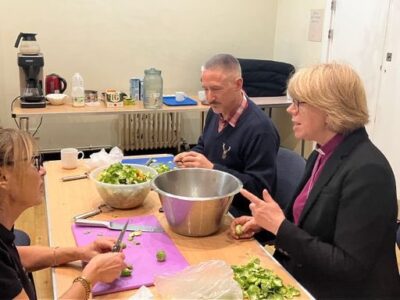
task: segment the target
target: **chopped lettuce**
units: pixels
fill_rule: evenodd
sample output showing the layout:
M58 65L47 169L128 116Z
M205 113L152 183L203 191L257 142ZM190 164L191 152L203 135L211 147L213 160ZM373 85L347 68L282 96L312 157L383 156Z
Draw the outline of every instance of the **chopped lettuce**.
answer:
M153 177L148 173L146 173L139 169L133 167L129 165L125 165L120 163L116 163L111 165L106 169L99 174L98 179L101 182L112 184L133 184L142 183L150 180Z
M250 261L247 265L237 266L232 266L234 274L234 278L242 288L245 299L291 299L294 297L300 296L300 291L290 285L284 285L281 279L273 271L263 268L260 264L260 260L257 258Z

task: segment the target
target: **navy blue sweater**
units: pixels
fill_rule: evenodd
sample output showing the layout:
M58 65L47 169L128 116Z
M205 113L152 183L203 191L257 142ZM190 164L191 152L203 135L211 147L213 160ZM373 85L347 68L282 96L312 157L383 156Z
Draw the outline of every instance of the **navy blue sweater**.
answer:
M203 133L200 137L197 145L191 150L204 154L214 165L214 169L227 172L235 176L241 180L245 188L262 199L262 191L265 187L272 195L275 191L276 171L276 158L280 142L279 135L274 125L268 116L258 107L252 101L248 99L248 106L240 117L235 127L228 125L218 134L218 126L219 116L210 109L208 112ZM232 206L242 215L250 213L249 207L249 201L239 194L235 196ZM224 148L226 153L224 158Z

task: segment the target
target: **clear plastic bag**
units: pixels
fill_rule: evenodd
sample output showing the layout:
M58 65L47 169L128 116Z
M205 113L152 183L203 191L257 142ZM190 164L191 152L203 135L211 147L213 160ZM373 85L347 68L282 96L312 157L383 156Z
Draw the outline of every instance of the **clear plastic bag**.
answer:
M113 147L108 154L103 147L99 152L93 153L90 155L90 159L86 161L86 164L90 171L91 170L98 167L112 164L118 162L120 162L123 158L123 154L122 150L117 147Z
M190 266L180 272L170 275L160 275L155 278L155 286L158 293L162 299L243 299L243 293L238 283L233 278L233 272L230 266L222 260L211 260L196 265Z

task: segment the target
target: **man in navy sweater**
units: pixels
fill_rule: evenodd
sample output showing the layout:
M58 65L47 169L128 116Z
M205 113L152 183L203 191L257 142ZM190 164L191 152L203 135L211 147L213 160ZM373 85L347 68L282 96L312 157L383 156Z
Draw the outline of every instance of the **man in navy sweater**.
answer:
M214 169L227 172L237 177L243 182L244 188L261 197L263 188L267 188L270 193L274 194L276 177L276 158L280 142L279 134L268 116L248 98L242 89L243 83L240 65L236 58L228 54L218 54L207 61L202 69L201 81L210 107L206 118L204 130L198 141L198 143L191 151L178 154L174 159L178 167L196 167ZM236 216L250 213L249 206L249 201L239 194L234 198L230 212Z

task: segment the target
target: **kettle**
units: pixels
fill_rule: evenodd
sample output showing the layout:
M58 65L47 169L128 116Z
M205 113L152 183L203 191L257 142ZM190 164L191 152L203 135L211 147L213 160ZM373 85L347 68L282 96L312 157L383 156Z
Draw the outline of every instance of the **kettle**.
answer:
M62 93L66 90L67 86L67 83L65 79L56 74L52 73L52 74L47 75L45 81L45 89L46 95L49 94L55 94Z
M18 36L16 41L15 44L15 48L19 48L20 53L24 55L35 55L39 54L40 50L39 44L38 43L35 38L36 34L37 33L23 33L21 32Z

